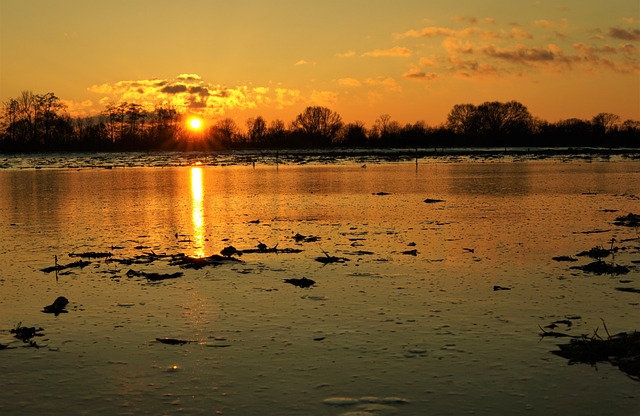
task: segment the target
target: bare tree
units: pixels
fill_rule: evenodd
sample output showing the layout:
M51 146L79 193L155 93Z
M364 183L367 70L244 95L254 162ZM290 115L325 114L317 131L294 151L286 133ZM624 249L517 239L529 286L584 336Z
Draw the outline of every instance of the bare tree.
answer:
M60 116L60 112L66 110L66 105L60 101L60 99L52 93L48 93L40 95L33 95L34 121L34 130L39 139L40 142L45 143L51 140L52 132L56 128L56 123Z
M472 134L476 129L476 114L477 108L471 104L455 104L447 118L447 122L446 124L448 129L457 134L466 135Z
M234 142L239 136L239 129L236 123L233 119L229 118L224 118L216 123L212 130L212 134L213 138L217 140L220 144L224 145L228 145Z
M597 130L604 134L609 133L620 119L620 116L610 113L600 113L592 118L592 123Z
M515 101L511 101L506 103L496 102L486 102L477 107L477 128L479 133L490 136L501 136L519 133L527 132L531 125L533 119L528 110L523 104Z
M260 116L254 118L250 118L246 121L249 141L256 143L262 143L266 140L267 132L267 126L265 120Z
M364 123L360 121L352 122L345 125L341 132L340 139L341 144L349 146L366 146L368 143L367 130Z
M292 124L292 128L296 131L301 132L310 138L313 144L326 145L331 143L337 136L343 125L341 116L337 113L325 107L307 107L304 112L298 115Z

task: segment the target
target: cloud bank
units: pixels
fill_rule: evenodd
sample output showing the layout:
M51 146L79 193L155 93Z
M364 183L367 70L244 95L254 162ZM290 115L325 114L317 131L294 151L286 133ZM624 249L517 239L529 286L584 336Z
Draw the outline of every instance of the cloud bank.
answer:
M98 102L103 106L114 103L133 102L141 105L148 110L152 110L159 105L172 105L179 111L185 113L195 113L208 118L222 118L230 111L251 109L260 106L280 109L297 104L304 100L299 90L294 89L247 86L228 87L204 81L198 74L181 74L172 79L129 80L90 86L89 91L99 96Z

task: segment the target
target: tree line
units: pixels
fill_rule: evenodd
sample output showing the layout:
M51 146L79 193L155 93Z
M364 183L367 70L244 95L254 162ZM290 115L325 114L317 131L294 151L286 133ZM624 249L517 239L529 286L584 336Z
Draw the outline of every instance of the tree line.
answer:
M278 119L268 122L261 116L249 118L244 129L231 118L224 118L200 131L186 129L185 116L170 104L158 105L151 111L138 104L126 102L109 104L99 116L80 118L70 117L64 104L54 93L36 94L25 90L19 97L10 99L0 109L0 152L90 151L214 150L231 149L280 149L338 147L405 148L505 147L569 147L640 148L640 121L632 120L622 121L619 116L609 113L599 113L589 120L573 118L551 123L532 116L525 105L516 101L454 105L443 124L429 127L423 120L402 125L387 114L380 115L369 129L360 121L345 123L340 115L328 108L320 106L309 106L288 124Z

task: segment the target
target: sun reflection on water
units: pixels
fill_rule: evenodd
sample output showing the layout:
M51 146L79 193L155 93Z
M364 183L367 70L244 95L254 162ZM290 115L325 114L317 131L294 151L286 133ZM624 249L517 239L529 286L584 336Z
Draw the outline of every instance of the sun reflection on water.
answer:
M193 253L197 257L205 257L204 246L205 237L204 234L205 229L204 218L203 197L204 195L202 173L202 168L198 167L192 167L191 172L192 209L193 239L195 252Z

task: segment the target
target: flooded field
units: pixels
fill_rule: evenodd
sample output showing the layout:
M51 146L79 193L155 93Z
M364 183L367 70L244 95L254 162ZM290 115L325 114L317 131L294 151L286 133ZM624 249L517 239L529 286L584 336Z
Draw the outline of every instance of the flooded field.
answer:
M640 161L622 158L613 160L499 158L495 159L454 158L383 163L359 155L341 163L255 163L256 158L217 162L192 156L177 163L147 161L130 164L106 154L101 162L3 159L0 175L0 367L4 383L0 395L0 414L188 415L461 415L634 414L640 398L637 379L609 362L569 365L569 361L551 352L572 338L540 335L543 331L576 336L640 331L640 231L636 225L615 221L631 213L640 214ZM579 269L601 259L603 264L624 267L601 273ZM61 295L70 302L53 313L41 312ZM597 247L609 251L596 258L577 255ZM25 341L16 338L16 329L35 328Z

